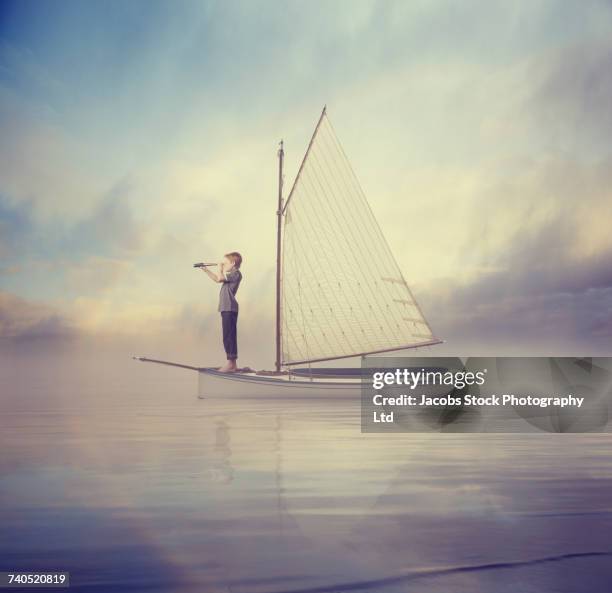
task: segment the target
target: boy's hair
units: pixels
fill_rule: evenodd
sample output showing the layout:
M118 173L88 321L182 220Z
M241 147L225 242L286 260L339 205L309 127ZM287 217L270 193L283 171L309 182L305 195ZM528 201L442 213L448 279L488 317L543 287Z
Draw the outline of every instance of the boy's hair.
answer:
M242 257L240 253L236 252L231 252L224 255L233 263L236 268L240 268L242 261Z

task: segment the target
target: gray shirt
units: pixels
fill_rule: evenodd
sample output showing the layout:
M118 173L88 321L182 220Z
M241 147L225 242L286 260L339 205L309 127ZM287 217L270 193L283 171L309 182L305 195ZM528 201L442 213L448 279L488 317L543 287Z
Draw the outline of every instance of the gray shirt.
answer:
M242 278L241 272L237 269L233 269L230 271L223 274L225 278L221 286L218 311L229 311L238 312L239 308L235 296Z

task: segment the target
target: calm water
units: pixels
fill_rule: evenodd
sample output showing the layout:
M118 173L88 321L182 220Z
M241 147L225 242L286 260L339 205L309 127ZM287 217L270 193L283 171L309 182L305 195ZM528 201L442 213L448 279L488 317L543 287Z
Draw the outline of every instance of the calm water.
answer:
M612 591L612 435L361 435L358 408L350 405L198 400L196 373L133 362L121 353L45 353L14 349L2 352L0 444L0 570L70 570L73 591L153 591L244 592L317 591L591 593Z

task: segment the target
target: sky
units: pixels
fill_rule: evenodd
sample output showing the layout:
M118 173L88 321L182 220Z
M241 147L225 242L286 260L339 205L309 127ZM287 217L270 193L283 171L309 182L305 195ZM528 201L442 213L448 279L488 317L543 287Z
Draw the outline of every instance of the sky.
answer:
M218 338L217 287L192 268L193 261L218 260L226 251L239 250L244 255L240 332L245 356L260 364L272 360L273 336L277 146L282 137L286 152L286 185L291 184L323 104L400 266L435 333L452 352L581 354L611 354L612 322L612 4L608 1L451 2L331 1L246 2L248 1L0 1L0 339L6 342L93 336L130 336L145 345L163 339L215 342Z

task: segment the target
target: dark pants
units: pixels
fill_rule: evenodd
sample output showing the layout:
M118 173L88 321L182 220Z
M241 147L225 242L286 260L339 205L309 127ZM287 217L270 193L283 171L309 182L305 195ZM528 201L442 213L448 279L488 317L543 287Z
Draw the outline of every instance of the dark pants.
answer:
M222 323L223 342L228 361L237 359L237 324L238 312L228 311L221 311Z

